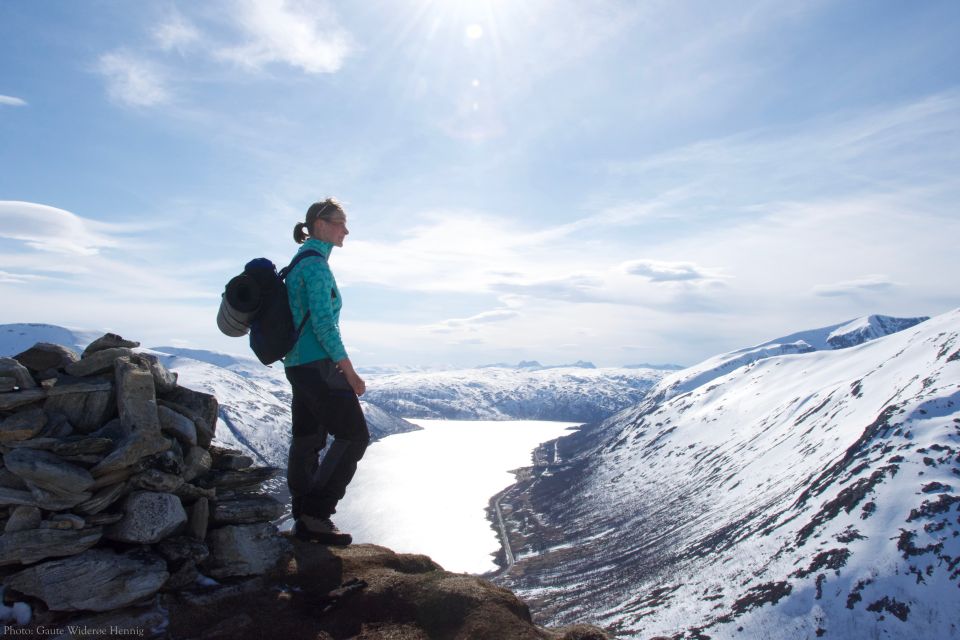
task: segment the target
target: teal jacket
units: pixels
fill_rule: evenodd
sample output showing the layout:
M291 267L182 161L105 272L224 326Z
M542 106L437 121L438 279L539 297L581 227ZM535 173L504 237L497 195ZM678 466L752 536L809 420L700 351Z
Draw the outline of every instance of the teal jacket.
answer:
M321 253L327 260L315 256L303 259L291 270L286 279L290 306L295 326L299 327L309 308L310 317L297 342L283 360L286 367L304 364L328 358L336 362L348 357L340 335L339 316L342 305L340 293L327 261L334 245L310 237L303 244L297 253L310 249Z

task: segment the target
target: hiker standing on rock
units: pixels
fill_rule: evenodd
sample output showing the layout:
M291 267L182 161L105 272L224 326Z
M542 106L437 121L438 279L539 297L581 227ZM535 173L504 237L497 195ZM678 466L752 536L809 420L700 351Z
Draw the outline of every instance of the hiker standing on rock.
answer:
M333 246L342 247L348 232L344 208L333 197L309 206L305 221L297 223L293 230L294 240L301 246L297 254L310 250L322 255L304 258L291 270L286 280L294 326L300 327L304 320L308 320L296 343L284 359L285 373L292 386L292 438L288 462L288 484L292 499L292 514L295 520L294 533L298 538L336 545L346 545L352 542L351 536L338 530L331 520L338 502L343 496L369 443L370 436L358 399L365 391L365 382L356 372L344 348L339 331L339 315L342 305L340 293L328 263ZM320 452L325 448L328 433L334 440L322 461L318 462Z

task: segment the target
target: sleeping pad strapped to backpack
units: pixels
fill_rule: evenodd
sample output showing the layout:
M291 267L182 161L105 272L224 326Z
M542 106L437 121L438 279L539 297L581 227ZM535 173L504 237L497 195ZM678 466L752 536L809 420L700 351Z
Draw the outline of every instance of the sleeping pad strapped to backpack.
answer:
M285 278L298 262L307 257L325 257L319 252L307 250L298 254L289 265L278 273L273 262L265 258L258 258L247 263L242 274L234 278L227 284L218 316L218 325L223 333L233 336L243 335L249 326L251 348L263 364L268 365L280 360L292 349L309 318L309 310L298 327L294 325L290 308Z

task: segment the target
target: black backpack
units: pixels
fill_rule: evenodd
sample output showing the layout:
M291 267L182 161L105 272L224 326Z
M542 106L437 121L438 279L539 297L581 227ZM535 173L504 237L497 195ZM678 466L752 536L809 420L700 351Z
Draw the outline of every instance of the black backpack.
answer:
M255 311L250 315L249 330L250 347L263 364L269 365L283 358L295 345L310 316L309 308L299 326L295 326L290 308L285 278L302 259L309 257L325 258L320 252L307 250L297 254L288 266L278 272L274 263L265 258L258 258L247 263L242 274L229 282L223 298L226 302L239 308L255 305Z

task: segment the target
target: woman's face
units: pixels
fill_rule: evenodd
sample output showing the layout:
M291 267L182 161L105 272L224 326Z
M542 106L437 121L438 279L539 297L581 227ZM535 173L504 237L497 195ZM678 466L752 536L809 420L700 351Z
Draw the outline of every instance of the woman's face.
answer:
M345 219L330 221L319 218L314 225L314 237L322 241L329 242L338 247L342 247L344 239L350 232L347 228Z

